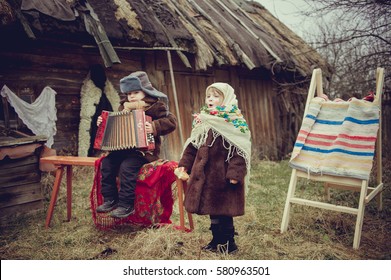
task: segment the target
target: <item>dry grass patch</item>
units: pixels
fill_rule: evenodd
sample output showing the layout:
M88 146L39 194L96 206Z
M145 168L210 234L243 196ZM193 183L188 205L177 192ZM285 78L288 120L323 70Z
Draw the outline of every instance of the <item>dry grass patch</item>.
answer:
M389 175L385 177L384 208L383 212L377 212L376 203L372 202L366 208L360 250L352 250L355 221L356 216L307 207L294 205L288 232L280 234L280 226L291 170L286 161L279 162L259 161L252 164L252 182L250 186L245 215L234 219L236 230L239 234L236 238L240 251L230 256L200 251L200 247L210 241L209 220L207 216L194 216L196 228L193 233L183 233L174 229L172 225L159 228L143 228L127 226L107 231L100 231L95 228L90 212L89 195L92 184L93 170L88 167L74 167L73 214L71 222L65 222L66 210L65 183L61 187L50 230L45 230L44 226L46 210L36 214L17 218L1 229L0 246L0 259L78 259L82 260L95 259L137 259L158 260L171 259L175 260L242 259L287 259L291 260L302 259L390 259L391 245L391 200ZM323 189L321 185L309 184L305 180L297 186L297 194L323 200ZM358 195L344 192L333 192L335 199L342 203L356 203ZM45 187L46 207L48 207L53 179L53 175L47 174L41 179ZM179 214L176 204L172 218L173 224L178 224Z

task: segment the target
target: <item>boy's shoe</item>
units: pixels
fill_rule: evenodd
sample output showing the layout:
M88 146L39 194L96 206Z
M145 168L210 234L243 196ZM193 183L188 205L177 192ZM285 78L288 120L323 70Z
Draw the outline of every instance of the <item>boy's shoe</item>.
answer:
M116 218L125 218L134 213L135 211L134 206L130 206L126 208L127 207L118 206L120 207L118 207L110 213L110 216Z
M112 201L107 201L105 202L101 205L97 207L96 212L99 213L104 213L109 212L116 208L118 204L118 201L116 200L110 200Z

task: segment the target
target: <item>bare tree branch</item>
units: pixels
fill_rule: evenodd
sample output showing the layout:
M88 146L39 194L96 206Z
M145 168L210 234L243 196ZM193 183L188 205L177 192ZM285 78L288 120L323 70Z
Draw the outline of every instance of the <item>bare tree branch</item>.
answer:
M308 16L317 17L319 33L310 35L307 39L328 61L335 71L327 84L327 90L330 95L337 97L348 96L348 92L358 95L366 95L368 90L373 90L374 80L374 72L377 67L391 67L391 0L305 0L313 9L302 14ZM385 79L386 89L391 87L391 71L386 69L386 75Z

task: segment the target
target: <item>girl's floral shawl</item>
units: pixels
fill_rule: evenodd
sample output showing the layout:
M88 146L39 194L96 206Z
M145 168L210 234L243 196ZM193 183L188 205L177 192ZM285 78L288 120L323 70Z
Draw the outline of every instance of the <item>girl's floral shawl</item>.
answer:
M210 109L205 106L201 108L200 113L194 115L193 126L191 135L184 145L185 149L190 143L198 149L198 148L205 144L210 129L213 133L214 140L215 139L220 136L223 138L223 142L224 148L228 150L228 155L226 160L229 161L234 154L235 151L246 160L247 174L245 180L246 190L248 186L250 175L251 149L251 134L247 123L238 107L238 102L234 93L234 89L229 85L225 83L215 83L207 88L206 93L212 87L217 89L224 94L223 104L213 109ZM213 140L211 146L214 142Z

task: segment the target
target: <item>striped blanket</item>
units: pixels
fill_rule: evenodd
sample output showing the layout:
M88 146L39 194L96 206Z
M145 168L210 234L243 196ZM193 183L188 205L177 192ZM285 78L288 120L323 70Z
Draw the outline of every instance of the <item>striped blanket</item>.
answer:
M290 161L290 167L301 170L309 173L321 175L323 174L355 178L368 180L372 167L376 141L379 124L379 106L370 102L353 98L350 102L337 102L327 101L316 96L311 102L307 114L304 119L295 144Z

